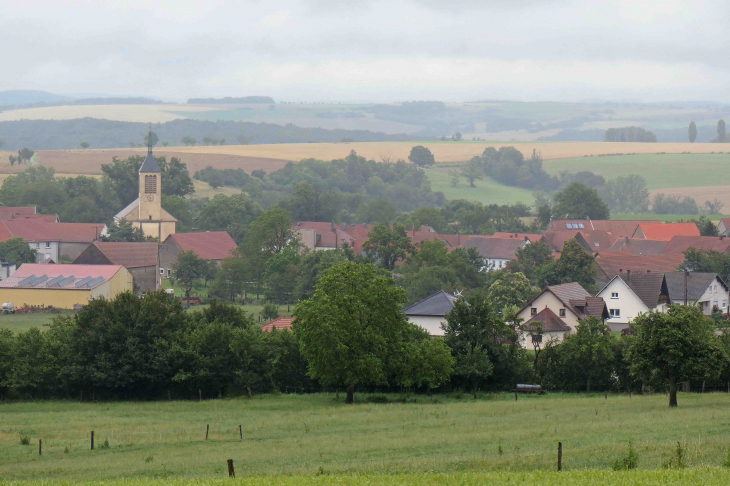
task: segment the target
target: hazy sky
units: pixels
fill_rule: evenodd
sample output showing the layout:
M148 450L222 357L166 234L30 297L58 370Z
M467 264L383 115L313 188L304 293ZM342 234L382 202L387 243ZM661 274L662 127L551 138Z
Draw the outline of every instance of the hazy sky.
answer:
M660 100L706 100L730 101L730 2L703 0L443 0L379 1L362 0L162 1L68 1L0 0L0 62L3 67L0 89L38 89L63 93L99 93L154 96L171 101L203 96L269 95L287 101L392 101L428 99L455 101L483 99L578 100L589 98Z

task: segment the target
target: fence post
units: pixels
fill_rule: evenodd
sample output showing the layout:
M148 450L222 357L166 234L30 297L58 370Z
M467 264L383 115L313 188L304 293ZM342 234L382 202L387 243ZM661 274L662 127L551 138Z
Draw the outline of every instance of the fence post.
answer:
M205 440L209 439L208 438L209 432L209 424L206 425L206 429Z
M91 431L91 450L94 450L94 431Z
M562 469L562 444L560 441L558 444L558 455L557 470L559 473Z
M239 432L240 438L242 441L242 427L239 423Z
M518 394L516 390L515 392L515 401L519 400L518 399Z
M42 439L39 439L39 455L42 455Z
M235 473L232 459L227 459L229 477L231 477L235 478Z
M202 401L202 392L199 388L199 401Z

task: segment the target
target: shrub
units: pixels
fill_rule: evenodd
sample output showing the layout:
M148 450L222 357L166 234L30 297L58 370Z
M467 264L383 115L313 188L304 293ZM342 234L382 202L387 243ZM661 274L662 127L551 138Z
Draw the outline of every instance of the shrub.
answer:
M630 440L629 445L628 452L626 456L616 461L613 466L613 470L617 471L622 470L627 470L636 469L638 461L638 457L636 453L633 448L632 442Z
M684 469L685 465L684 459L685 451L678 440L677 442L677 446L672 457L666 461L662 466L666 469Z
M29 445L30 443L30 437L21 433L20 434L20 444L23 445Z
M109 449L110 447L110 445L108 439L105 439L103 443L100 445L100 449L103 450Z

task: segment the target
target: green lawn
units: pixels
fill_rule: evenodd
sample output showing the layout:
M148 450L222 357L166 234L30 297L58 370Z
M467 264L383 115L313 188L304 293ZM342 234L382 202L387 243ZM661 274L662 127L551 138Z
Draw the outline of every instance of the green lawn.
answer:
M426 170L433 191L442 191L448 200L463 199L480 202L484 204L513 204L520 202L530 205L534 204L534 198L531 190L504 185L485 176L483 180L474 181L476 187L472 188L464 178L460 178L457 187L452 187L451 182L452 177L447 173L451 170L461 171L461 167L453 164L448 167L442 167Z
M725 185L730 183L723 177L730 165L730 152L723 154L670 154L658 155L654 154L596 157L586 157L546 160L542 163L546 171L556 175L561 171L577 172L586 170L610 179L629 174L638 174L644 177L650 190L672 188Z
M0 329L7 328L17 332L25 331L33 327L40 327L49 323L54 316L62 315L73 314L73 311L63 311L60 313L34 312L32 313L0 314Z
M719 469L682 473L648 472L616 474L609 472L614 462L626 454L629 441L633 441L640 469L660 469L681 442L687 468L720 468L726 459L730 442L730 397L726 394L679 394L679 409L669 409L665 395L639 396L568 395L522 396L516 402L511 394L482 395L478 400L451 395L407 397L408 403L366 404L364 394L357 392L355 406L344 405L342 393L338 402L332 394L256 396L252 399L216 399L204 401L85 403L66 401L7 402L0 404L0 481L55 479L93 481L103 479L213 478L226 476L226 459L233 458L238 476L307 476L284 480L294 482L335 482L335 478L314 480L314 475L377 475L447 473L435 482L473 484L494 480L524 483L558 481L558 477L544 472L555 470L557 441L563 441L563 470L574 471L570 485L592 478L612 484L628 484L631 478L645 478L648 485L674 478L698 483L727 484L730 475ZM429 482L434 476L403 476L405 483ZM387 484L401 483L400 476L378 479ZM90 451L90 431L95 431L96 450ZM21 445L20 434L29 437L30 445ZM38 456L38 440L43 439L43 456ZM282 477L256 480L275 484ZM238 424L242 424L243 440L238 436ZM206 424L210 425L209 439L205 439ZM481 477L485 471L500 473Z

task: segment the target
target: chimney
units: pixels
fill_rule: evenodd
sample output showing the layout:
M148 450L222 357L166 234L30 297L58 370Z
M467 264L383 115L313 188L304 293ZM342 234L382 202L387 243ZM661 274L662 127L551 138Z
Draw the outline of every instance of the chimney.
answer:
M629 285L631 282L631 270L629 269L627 269L627 278Z
M516 238L518 238L518 234L516 232L514 236Z
M627 246L629 242L629 238L630 237L626 236L624 238L624 246Z

